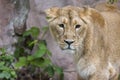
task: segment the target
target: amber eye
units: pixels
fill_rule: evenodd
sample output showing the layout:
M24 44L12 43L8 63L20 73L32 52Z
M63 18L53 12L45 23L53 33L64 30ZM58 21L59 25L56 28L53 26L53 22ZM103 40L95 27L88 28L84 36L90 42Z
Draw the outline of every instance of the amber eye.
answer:
M62 28L64 28L64 24L60 24L58 25Z
M81 27L81 25L76 25L75 27L76 29Z

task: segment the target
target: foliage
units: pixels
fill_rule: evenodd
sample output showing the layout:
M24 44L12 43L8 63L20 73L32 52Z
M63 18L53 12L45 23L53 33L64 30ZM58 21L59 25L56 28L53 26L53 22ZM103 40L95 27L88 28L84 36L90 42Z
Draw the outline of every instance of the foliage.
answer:
M7 80L15 80L15 79L17 76L14 68L13 67L13 63L14 59L13 55L9 54L7 54L5 49L1 48L0 49L0 79Z
M17 69L21 68L22 67L30 67L32 68L32 71L31 71L29 72L34 73L32 72L33 71L37 68L43 69L42 70L45 75L47 74L49 77L53 77L54 76L56 72L61 76L61 78L63 77L63 73L62 69L57 66L56 66L51 62L50 58L51 54L49 50L48 50L46 46L46 42L43 40L37 40L37 38L40 32L38 28L36 27L32 27L32 28L24 32L22 36L18 38L20 39L19 40L17 44L16 45L17 49L16 47L15 53L15 57L18 58L18 62L15 65ZM47 31L47 28L42 29L45 31ZM38 48L34 51L34 47L36 48ZM33 50L34 52L33 54L32 55Z
M53 77L56 72L60 75L61 75L61 79L63 76L63 74L62 69L57 66L56 66L51 62L50 58L51 54L49 50L48 50L46 46L46 42L43 40L37 40L37 38L40 32L38 28L36 27L32 27L31 29L26 31L26 32L23 33L22 37L19 38L18 46L19 46L18 49L15 50L23 49L20 51L18 51L23 53L15 53L19 55L19 59L17 63L15 65L17 68L24 67L32 66L33 69L40 68L42 69L44 73L49 75L49 77ZM34 54L31 54L32 50L33 50L34 46L38 49L34 51ZM46 27L42 29L45 31L47 31L48 28ZM24 46L19 44L23 44L22 43L27 44ZM26 54L25 56L21 56L18 54L22 54L22 55ZM26 47L27 48L29 52L25 51ZM26 37L27 39L29 36L29 40L26 41Z
M15 49L16 47L14 54L7 53L5 49L1 48L0 49L0 80L20 80L22 74L23 76L23 73L31 76L38 77L37 80L50 80L48 79L53 78L54 75L57 74L60 76L60 80L63 80L63 72L61 68L53 64L50 58L52 54L51 53L48 49L45 40L39 40L37 39L40 33L39 29L37 27L33 27L23 33L22 35L18 37L18 41L15 45ZM48 27L45 27L41 30L44 32L42 36L43 38L48 29ZM44 78L47 77L49 78ZM27 78L23 79L24 80Z
M63 72L61 68L57 66L55 66L52 62L50 58L51 54L51 53L48 49L46 45L46 44L45 40L38 40L37 38L40 32L38 28L36 27L32 27L32 28L24 32L22 36L20 37L19 38L17 45L16 43L16 48L14 56L17 58L17 63L15 65L16 68L19 69L23 67L26 68L28 67L31 68L32 71L30 71L31 75L36 69L36 68L40 68L41 72L43 75L47 75L51 78L56 74L54 73L58 73L61 77L59 78L63 78ZM45 32L46 32L48 28L46 26L45 28L41 29ZM41 76L41 74L38 75ZM44 32L43 35L44 37ZM36 50L33 49L35 48Z

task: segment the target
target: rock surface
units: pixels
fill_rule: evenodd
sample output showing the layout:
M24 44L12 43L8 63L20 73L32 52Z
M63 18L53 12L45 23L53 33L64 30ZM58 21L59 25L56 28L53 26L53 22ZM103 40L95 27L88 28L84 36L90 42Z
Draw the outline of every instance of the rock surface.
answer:
M25 31L26 23L27 16L29 11L29 0L24 0L26 1L22 0L18 1L19 0L0 0L0 48L3 47L7 48L7 50L9 53L13 53L14 49L15 48L11 45L17 41L17 40L15 36L15 34L19 34L19 35L23 32Z

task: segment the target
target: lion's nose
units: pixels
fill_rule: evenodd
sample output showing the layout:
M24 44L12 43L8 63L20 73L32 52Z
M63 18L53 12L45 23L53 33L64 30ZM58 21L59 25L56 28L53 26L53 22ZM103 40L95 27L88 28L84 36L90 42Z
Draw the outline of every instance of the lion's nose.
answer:
M63 41L69 45L70 45L75 42L72 40L65 40Z

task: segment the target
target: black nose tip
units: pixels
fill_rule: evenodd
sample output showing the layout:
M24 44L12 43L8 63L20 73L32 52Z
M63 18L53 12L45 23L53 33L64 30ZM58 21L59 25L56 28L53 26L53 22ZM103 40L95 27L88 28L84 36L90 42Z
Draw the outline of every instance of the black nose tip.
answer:
M75 41L71 41L65 40L63 41L69 45L70 45Z

